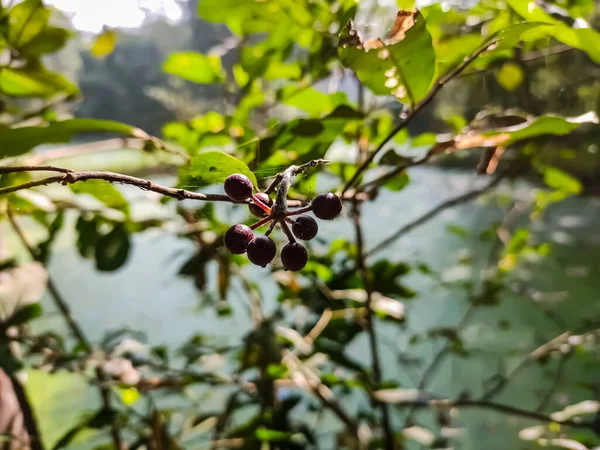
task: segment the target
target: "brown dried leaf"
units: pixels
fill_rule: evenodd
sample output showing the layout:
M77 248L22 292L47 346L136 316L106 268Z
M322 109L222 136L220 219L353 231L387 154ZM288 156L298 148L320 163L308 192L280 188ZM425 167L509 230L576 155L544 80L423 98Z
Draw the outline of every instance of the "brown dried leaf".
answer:
M481 134L473 134L467 133L467 134L455 137L455 145L456 149L468 149L476 147L495 147L504 144L510 140L511 135L508 133L501 133L496 135L488 136Z

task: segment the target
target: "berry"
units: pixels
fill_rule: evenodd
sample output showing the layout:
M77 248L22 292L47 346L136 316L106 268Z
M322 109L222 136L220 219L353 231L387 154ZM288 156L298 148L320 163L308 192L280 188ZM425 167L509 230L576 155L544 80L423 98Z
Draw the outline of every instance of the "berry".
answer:
M318 224L311 216L301 215L293 222L292 227L293 234L298 238L302 240L308 241L312 239L317 235L318 229Z
M332 220L340 214L342 209L342 203L339 197L331 192L326 194L319 194L313 199L311 204L313 212L317 218L325 220Z
M225 180L224 187L225 192L231 200L241 202L246 200L252 195L253 187L251 180L246 176L242 174L232 174Z
M308 260L308 255L307 251L301 244L294 242L290 242L284 246L281 252L281 257L282 263L285 269L293 271L298 271L305 267Z
M264 267L272 261L276 254L276 246L273 240L263 234L255 238L248 244L247 253L248 258L253 264Z
M228 229L224 236L224 243L231 253L237 254L241 254L245 253L250 242L254 239L254 235L252 231L248 226L241 224L237 224Z
M260 217L266 217L267 213L261 208L257 205L253 203L248 204L250 212L255 216ZM258 193L254 195L257 199L267 206L271 207L273 204L273 200L265 193Z

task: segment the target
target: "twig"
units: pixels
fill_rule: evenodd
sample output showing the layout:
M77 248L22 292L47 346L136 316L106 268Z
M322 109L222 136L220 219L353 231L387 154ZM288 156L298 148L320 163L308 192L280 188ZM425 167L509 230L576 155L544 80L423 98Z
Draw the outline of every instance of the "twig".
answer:
M409 125L416 115L429 104L441 89L451 80L460 74L465 68L481 54L498 41L492 41L479 48L465 59L462 63L446 75L438 79L425 98L416 104L416 105L406 116L383 140L378 146L358 168L352 177L344 186L342 190L342 195L354 184L359 177L384 147L396 134Z
M432 377L439 366L451 350L451 344L447 341L444 345L438 352L423 373L417 387L420 392L426 389ZM474 305L472 302L465 312L462 318L456 327L457 334L467 323L475 309ZM408 413L407 418L406 416L404 427L408 426L410 423L417 407L416 405L410 405L412 406Z
M425 400L403 401L399 402L391 401L389 403L399 407L409 407L414 409L427 408L439 409L462 408L470 407L488 409L515 416L537 420L542 422L555 423L576 428L582 428L595 430L595 424L592 422L584 422L572 419L562 420L556 420L549 416L540 413L489 401L472 399L463 399L451 400L443 399ZM380 400L385 402L385 398Z
M399 229L391 235L384 239L366 252L366 257L372 256L376 253L386 248L391 244L405 235L417 227L429 221L445 210L466 202L473 200L481 195L497 186L506 174L506 170L503 173L495 177L484 187L470 191L466 193L448 200L435 207L421 216L409 223Z
M317 159L308 162L299 166L291 166L287 168L284 172L277 174L273 181L264 192L267 194L269 194L275 190L280 184L284 178L284 176L289 176L290 178L294 176L304 172L310 168L315 167L322 164L326 164L330 162L330 161L322 159Z
M91 354L93 350L92 344L74 318L68 305L60 293L52 278L48 276L48 288L57 307L59 309L71 331L83 346L86 353ZM33 259L39 261L39 254L29 242L24 231L9 208L7 211L7 215L12 227L18 236L23 245L28 251ZM107 377L102 367L97 367L96 374L99 383L99 387L105 409L110 409L110 389L106 384ZM120 430L118 425L114 419L111 424L111 433L116 450L120 450L126 448L123 444L120 434Z
M5 166L0 168L0 174L23 172L44 171L57 172L64 175L50 177L3 188L0 188L0 195L16 192L24 189L56 183L69 184L91 180L103 180L108 182L124 184L136 186L144 190L156 192L160 194L180 200L188 199L193 200L227 202L233 202L227 195L221 194L207 194L194 192L183 189L167 187L153 182L149 180L107 171L75 171L68 169L52 166Z
M358 440L358 424L350 417L336 400L331 390L320 381L318 377L313 372L306 368L296 355L289 350L285 350L284 355L282 360L295 372L302 376L302 383L319 398L323 405L332 411L347 427Z
M69 307L60 294L53 280L49 277L48 282L48 288L54 299L57 307L65 319L69 328L75 336L82 344L88 353L92 351L92 346L81 328L75 320ZM39 261L39 255L35 248L29 242L24 231L16 219L10 207L7 211L7 217L13 229L26 249L34 260Z
M568 360L573 356L574 352L572 348L565 354L561 355L555 375L554 379L551 386L548 390L544 396L542 400L536 409L536 412L542 412L546 407L554 395L557 388L560 382L567 364Z
M357 250L356 263L357 268L361 275L363 282L363 287L367 295L365 321L367 334L368 334L370 350L372 356L373 378L376 390L381 385L382 377L381 361L378 347L374 321L375 315L372 302L373 298L373 292L370 275L366 265L363 234L360 218L360 206L358 202L354 202L353 205L352 217L355 230ZM385 439L385 448L388 450L394 450L396 447L390 417L389 409L387 405L383 403L376 402L380 407L382 414L382 426Z

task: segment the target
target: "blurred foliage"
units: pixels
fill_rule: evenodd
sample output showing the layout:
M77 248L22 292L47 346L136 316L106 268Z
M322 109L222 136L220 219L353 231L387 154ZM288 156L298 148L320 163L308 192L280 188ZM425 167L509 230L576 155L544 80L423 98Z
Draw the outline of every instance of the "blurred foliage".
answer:
M516 346L465 392L435 392L429 383L444 357L468 366L477 357L499 357L468 333L468 321L517 295L536 297L528 269L542 266L554 247L534 229L550 208L569 198L599 193L598 112L600 108L600 19L593 0L462 2L426 5L416 12L411 1L399 0L394 8L351 0L208 0L180 2L185 14L177 25L155 18L133 32L106 29L94 39L66 28L67 19L41 0L0 2L0 218L3 224L1 239L17 240L35 262L23 262L0 247L0 365L16 393L24 385L17 414L36 448L144 448L343 449L446 448L462 446L462 406L516 416L523 447L595 448L600 445L598 389L598 320L593 317L576 326L550 316L559 329L555 337L540 337L534 350ZM107 330L104 339L92 343L69 310L68 302L47 272L58 237L70 227L76 234L72 246L100 272L115 272L130 264L137 234L150 230L172 233L196 249L179 268L179 276L192 279L202 303L216 322L230 315L237 301L247 307L252 326L241 340L224 344L200 329L178 349L148 344L146 337L131 329ZM228 175L242 172L262 191L283 169L323 158L330 161L295 178L289 197L303 206L320 191L323 181L342 196L355 238L317 239L310 246L310 261L300 273L284 272L277 261L254 280L245 257L228 253L222 243L233 209L241 223L252 224L245 205L231 205L221 196L214 202L188 200L198 188L215 193ZM489 248L485 261L460 253L454 268L432 267L405 254L389 259L375 254L446 209L484 195L503 214L479 234L454 224L447 228L449 237ZM375 236L363 237L366 208L394 199L389 209L420 201L409 197L411 166L427 162L466 167L492 179L487 187L451 199L397 230L394 223L379 224ZM38 152L40 146L81 139L84 132L112 138L86 144L94 156L106 142L160 159L159 171L176 177L175 188L160 187L153 181L105 172L78 172L39 166L63 155L64 147ZM577 359L590 373L575 380L577 395L559 396L554 382L536 409L515 399L508 403L495 402L522 366L534 371L558 360L557 380L567 359ZM411 324L411 315L431 290L458 291L467 311L462 319L433 327ZM46 291L70 329L37 332L34 319L47 314L40 301ZM523 178L537 185L526 200L493 189ZM119 182L140 187L153 212L144 215ZM269 299L262 292L265 279L277 288ZM38 233L33 240L20 224L27 221ZM365 359L355 352L357 342L369 349ZM500 331L510 330L510 319L498 323ZM0 394L0 427L6 415ZM203 403L206 391L220 400ZM414 279L430 282L422 290Z

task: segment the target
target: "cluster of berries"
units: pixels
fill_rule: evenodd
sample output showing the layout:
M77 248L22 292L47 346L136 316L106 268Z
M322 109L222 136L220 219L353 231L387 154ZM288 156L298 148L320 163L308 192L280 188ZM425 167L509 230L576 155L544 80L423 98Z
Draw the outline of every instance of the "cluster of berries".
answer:
M234 225L227 230L224 237L225 246L234 254L240 254L247 253L248 259L254 264L264 267L272 261L276 254L276 246L274 242L269 236L276 224L280 224L289 241L281 250L281 260L285 270L298 271L305 267L308 260L308 254L306 248L296 241L295 237L301 240L308 241L314 238L318 231L318 224L311 216L301 214L311 211L318 218L324 220L332 220L340 214L342 209L342 203L339 197L333 193L321 194L317 195L308 206L292 211L287 211L287 206L275 205L273 199L265 192L253 194L253 184L249 178L241 174L233 174L227 178L224 184L224 190L228 197L235 202L250 202L248 206L251 213L262 219L250 227L242 224ZM269 230L263 235L255 236L253 230L270 222Z

